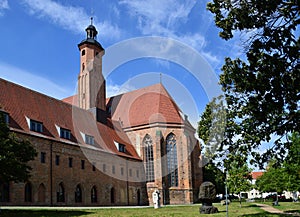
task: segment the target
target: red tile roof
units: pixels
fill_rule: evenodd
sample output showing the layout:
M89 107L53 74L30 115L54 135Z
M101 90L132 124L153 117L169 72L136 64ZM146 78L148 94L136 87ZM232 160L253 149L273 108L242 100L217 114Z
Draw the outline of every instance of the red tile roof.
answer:
M111 118L116 121L120 122L124 128L146 125L153 123L162 123L181 124L186 123L189 127L194 128L188 121L184 121L183 114L180 109L164 87L161 83L143 88L109 98L106 99L107 107L111 112ZM77 99L77 95L76 95L63 99L64 102L74 105L78 105Z
M130 141L126 135L121 129L118 122L113 123L110 119L106 125L96 121L91 112L81 109L77 107L45 95L4 80L0 78L0 108L10 114L10 126L12 130L18 131L36 136L40 136L59 141L71 143L74 145L79 145L94 148L107 152L111 152L120 155L136 159L140 159ZM28 121L29 119L44 123L43 124L44 133L39 133L30 131ZM60 138L57 127L65 128L71 131L72 137L70 141L65 139ZM93 136L96 144L93 146L85 144L82 134L85 134ZM126 145L126 153L119 152L116 147L114 141Z
M163 86L162 84L156 84L151 86L150 86L133 91L110 98L107 104L108 109L110 107L112 119L115 120L120 120L125 128L130 127L145 125L153 123L173 123L180 124L184 123L181 110L179 108Z
M260 171L256 171L258 172L252 172L251 175L252 175L252 179L256 180L258 178L263 175L264 172Z

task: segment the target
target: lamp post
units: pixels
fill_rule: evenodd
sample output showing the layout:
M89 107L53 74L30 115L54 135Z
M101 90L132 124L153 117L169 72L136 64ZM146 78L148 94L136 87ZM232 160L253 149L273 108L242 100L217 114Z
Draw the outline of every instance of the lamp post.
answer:
M228 199L227 184L227 180L228 172L229 171L225 170L225 194L226 208L226 217L228 217Z

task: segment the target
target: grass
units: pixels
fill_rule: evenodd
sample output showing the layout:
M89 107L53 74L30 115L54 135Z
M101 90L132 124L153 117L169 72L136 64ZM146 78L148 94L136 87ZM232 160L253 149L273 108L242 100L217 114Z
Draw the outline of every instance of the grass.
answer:
M219 213L207 215L205 214L200 214L199 211L200 203L195 205L185 206L169 206L163 207L159 209L153 209L153 207L143 208L108 208L72 210L72 208L63 210L61 209L48 209L50 208L38 209L30 208L25 210L21 209L2 209L0 215L2 217L68 217L72 216L77 217L173 217L182 216L186 217L207 216L209 217L226 216L226 206L222 206L219 204L213 204L219 209ZM258 217L262 216L273 217L282 217L288 215L271 214L267 213L259 208L253 203L242 203L242 208L239 207L239 203L233 203L229 205L229 216L232 217L242 216L247 217ZM299 211L300 204L287 203L281 202L280 205L282 206L275 207L286 211L289 210L295 210Z

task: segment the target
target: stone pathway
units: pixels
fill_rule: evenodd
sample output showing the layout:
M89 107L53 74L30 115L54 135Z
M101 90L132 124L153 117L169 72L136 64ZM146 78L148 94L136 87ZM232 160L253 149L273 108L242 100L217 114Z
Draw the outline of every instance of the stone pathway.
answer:
M262 209L270 213L283 214L284 212L273 207L269 205L263 204L255 204L258 206Z
M298 213L285 213L281 210L277 209L272 206L264 204L255 204L259 207L267 212L275 214L282 214L294 216L300 216Z

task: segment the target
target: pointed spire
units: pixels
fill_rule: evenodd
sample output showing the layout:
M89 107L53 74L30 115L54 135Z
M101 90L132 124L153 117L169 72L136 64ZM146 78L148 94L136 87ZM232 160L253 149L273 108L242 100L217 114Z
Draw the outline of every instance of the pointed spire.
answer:
M94 25L93 24L93 17L91 17L91 23L86 29L87 35L87 39L95 39L98 33Z
M89 18L91 19L91 25L93 25L93 17Z
M104 50L101 45L97 40L97 35L98 33L96 27L92 24L94 24L93 16L91 16L90 21L90 25L85 29L86 33L86 39L85 39L80 43L78 44L78 48L79 47L84 44L90 44L95 45L101 49L102 50Z

